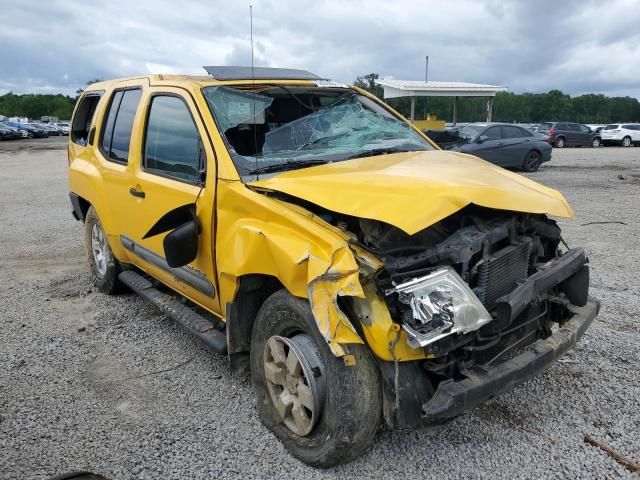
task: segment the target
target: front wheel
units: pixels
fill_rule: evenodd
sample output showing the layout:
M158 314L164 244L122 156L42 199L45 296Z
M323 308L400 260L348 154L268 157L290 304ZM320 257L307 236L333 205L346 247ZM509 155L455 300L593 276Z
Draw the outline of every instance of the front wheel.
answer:
M251 342L251 373L260 419L280 440L288 451L300 460L312 466L326 468L351 461L366 449L374 437L381 417L382 395L379 373L368 349L363 345L347 345L348 351L355 359L355 365L347 366L342 358L335 357L318 330L308 301L293 296L285 290L280 290L267 299L261 308L254 323Z
M542 158L541 153L535 150L531 150L527 155L523 164L523 170L527 172L534 172L538 170L542 162Z
M598 148L600 145L600 139L598 138L594 138L592 141L592 147L594 148Z
M555 140L554 145L557 148L564 148L565 146L565 139L562 137L560 137Z
M98 290L103 293L110 294L119 292L123 288L118 279L118 275L121 271L119 263L114 256L108 243L104 230L95 210L92 205L88 210L85 219L85 233L84 238L86 251L92 279Z
M623 138L622 142L622 146L626 147L630 147L632 143L631 138L628 136L627 136Z

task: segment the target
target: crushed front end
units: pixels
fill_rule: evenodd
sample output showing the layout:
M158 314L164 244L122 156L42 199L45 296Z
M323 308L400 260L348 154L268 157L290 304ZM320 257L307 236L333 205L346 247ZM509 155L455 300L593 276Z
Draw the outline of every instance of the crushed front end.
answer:
M373 283L378 296L383 299L392 319L400 325L410 348L423 350L425 359L418 361L380 361L385 390L385 418L393 428L411 428L443 422L533 377L572 347L598 313L599 303L588 296L589 280L588 262L583 248L569 248L562 239L560 229L555 222L542 215L511 212L468 206L457 213L413 235L408 235L398 228L373 220L350 220L349 231L357 231L358 242L381 260L382 266L366 280Z

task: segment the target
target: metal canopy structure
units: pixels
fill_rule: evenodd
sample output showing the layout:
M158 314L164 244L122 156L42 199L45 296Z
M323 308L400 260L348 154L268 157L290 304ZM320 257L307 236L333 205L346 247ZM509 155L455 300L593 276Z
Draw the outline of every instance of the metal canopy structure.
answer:
M411 97L411 120L414 120L415 106L415 98L421 96L445 96L454 97L454 103L453 122L456 123L457 107L458 97L489 97L487 104L487 121L491 121L493 103L493 99L497 92L506 90L507 87L491 85L462 82L420 81L387 79L376 79L375 83L383 87L385 99L404 97Z
M218 80L248 80L252 79L261 80L274 80L278 79L293 80L326 80L326 79L304 70L284 68L257 67L231 66L204 66L203 68L214 78Z

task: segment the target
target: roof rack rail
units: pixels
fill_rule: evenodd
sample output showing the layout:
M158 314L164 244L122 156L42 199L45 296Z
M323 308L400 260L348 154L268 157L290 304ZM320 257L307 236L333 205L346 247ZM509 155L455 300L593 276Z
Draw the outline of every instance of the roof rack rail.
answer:
M295 80L328 80L305 70L282 68L258 67L253 68L238 66L204 66L203 68L213 77L218 80L249 80L253 79L260 80L278 79Z

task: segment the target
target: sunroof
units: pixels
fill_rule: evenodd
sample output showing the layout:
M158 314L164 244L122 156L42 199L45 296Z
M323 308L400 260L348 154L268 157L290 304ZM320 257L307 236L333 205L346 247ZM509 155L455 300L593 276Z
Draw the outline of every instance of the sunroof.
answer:
M304 80L327 80L305 70L283 68L255 67L231 66L204 66L203 68L213 77L218 80L243 80L256 79L260 80L271 79Z

